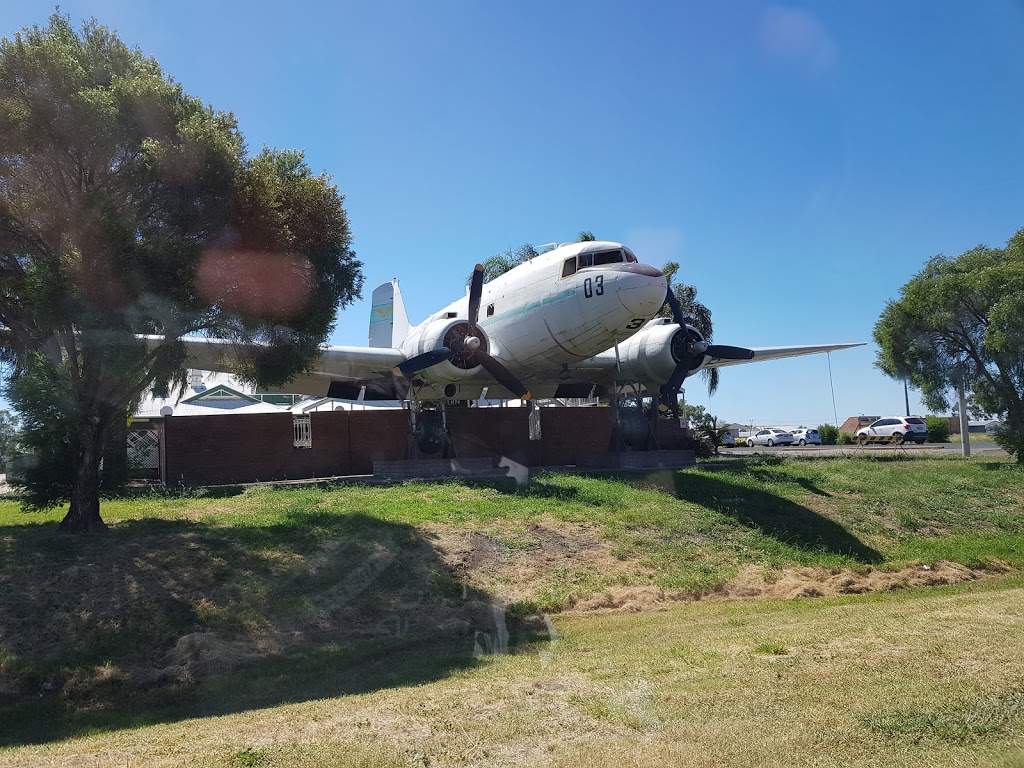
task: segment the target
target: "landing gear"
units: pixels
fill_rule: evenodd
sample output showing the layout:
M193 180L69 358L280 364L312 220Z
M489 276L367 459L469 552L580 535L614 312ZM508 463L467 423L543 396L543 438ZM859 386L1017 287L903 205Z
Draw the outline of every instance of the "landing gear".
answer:
M445 407L442 402L435 408L424 408L418 400L412 399L409 402L409 439L406 452L408 459L415 459L420 454L450 458L455 456L454 444L448 427Z

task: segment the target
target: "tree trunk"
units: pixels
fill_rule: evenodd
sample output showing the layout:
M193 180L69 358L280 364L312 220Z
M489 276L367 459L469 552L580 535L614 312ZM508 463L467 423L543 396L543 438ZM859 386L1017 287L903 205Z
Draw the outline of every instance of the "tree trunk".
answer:
M128 473L127 438L128 434L127 413L117 416L106 432L102 453L101 490L108 495L120 492L128 482Z
M104 431L101 425L91 420L86 420L78 425L73 454L73 477L70 508L59 526L60 532L73 533L93 532L106 530L106 525L100 517L100 484L99 467L102 454Z

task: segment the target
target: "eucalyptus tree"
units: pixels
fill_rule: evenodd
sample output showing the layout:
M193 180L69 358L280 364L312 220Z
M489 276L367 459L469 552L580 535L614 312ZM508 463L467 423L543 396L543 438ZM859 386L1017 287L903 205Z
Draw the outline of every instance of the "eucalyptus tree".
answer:
M879 348L876 366L892 378L907 379L921 390L926 406L937 411L949 409L960 385L970 394L969 401L980 411L1005 418L1004 425L994 439L1024 465L1024 228L1010 239L1005 248L975 247L954 258L938 255L929 260L923 269L901 288L899 299L889 300L875 327L874 336Z
M151 58L123 43L116 34L92 20L76 30L68 17L55 12L46 26L33 26L0 40L0 352L14 368L6 392L22 417L23 441L37 452L41 464L28 474L27 505L41 507L70 502L61 529L81 531L104 527L99 506L99 462L107 436L148 386L165 389L181 377L186 359L181 336L199 333L237 342L238 365L245 378L268 385L281 384L309 366L333 326L336 310L358 296L362 280L341 195L328 176L313 174L300 152L268 149L249 155L234 117L190 96Z

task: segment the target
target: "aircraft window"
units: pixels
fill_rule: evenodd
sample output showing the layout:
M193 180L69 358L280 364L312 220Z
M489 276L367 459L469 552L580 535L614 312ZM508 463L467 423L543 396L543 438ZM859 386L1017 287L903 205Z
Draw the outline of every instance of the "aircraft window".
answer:
M567 277L576 273L577 269L576 257L572 258L566 259L563 265L562 277Z
M622 263L624 259L622 250L616 250L593 253L583 253L579 255L579 268L616 263Z
M489 317L493 316L495 311L494 304L491 304L487 306L486 316Z
M625 257L626 262L633 263L637 263L637 258L628 248L624 249Z

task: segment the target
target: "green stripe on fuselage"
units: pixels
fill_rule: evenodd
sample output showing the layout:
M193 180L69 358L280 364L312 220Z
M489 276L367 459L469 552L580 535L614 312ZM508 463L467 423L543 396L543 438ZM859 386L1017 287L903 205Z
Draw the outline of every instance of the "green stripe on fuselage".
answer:
M567 298L575 296L577 291L576 288L570 288L538 301L535 301L501 314L495 315L479 322L479 325L484 327L491 325L500 321L504 321L542 306L552 304Z

